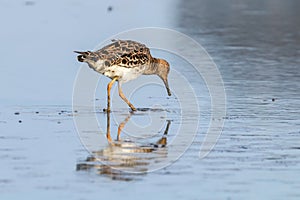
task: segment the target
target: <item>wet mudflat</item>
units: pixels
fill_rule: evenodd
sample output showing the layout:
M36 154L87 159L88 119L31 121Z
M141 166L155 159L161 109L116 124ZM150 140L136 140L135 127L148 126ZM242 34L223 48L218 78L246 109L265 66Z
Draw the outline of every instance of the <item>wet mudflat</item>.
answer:
M114 27L110 32L99 27L93 33L72 27L83 22L81 16L88 10L80 8L84 6L93 9L101 7L104 11L100 14L91 13L92 17L99 15L109 20L103 22L106 27L119 20L130 21L131 16L121 20L124 5L99 3L65 2L59 5L57 17L45 12L40 19L33 18L34 14L42 14L41 10L55 5L40 2L19 4L15 3L2 2L3 13L14 10L24 14L31 30L25 33L27 39L17 32L21 26L10 29L14 34L4 32L2 36L17 38L18 42L0 40L7 50L18 53L8 55L1 49L1 55L7 55L7 59L1 61L1 93L0 128L0 199L46 199L61 198L68 199L123 198L139 199L142 194L144 199L163 198L204 199L299 199L300 193L300 118L300 86L299 81L300 47L300 31L297 22L300 17L298 12L299 4L296 0L283 1L264 1L225 2L221 1L190 1L166 2L155 16L166 20L137 19L134 26L161 26L172 28L184 32L202 44L210 54L218 66L223 78L227 96L227 114L223 132L212 152L204 160L198 158L200 148L208 126L210 99L203 81L192 81L198 88L197 95L200 102L201 119L198 133L193 143L181 158L168 167L148 173L132 174L115 170L98 164L82 145L72 120L75 115L85 117L95 114L100 124L98 130L86 130L87 135L100 135L103 139L107 132L107 115L101 111L105 104L105 90L98 91L96 103L96 113L72 110L71 102L73 81L77 71L75 56L70 52L79 47L83 49L93 47L100 39L96 35L105 32L106 36L133 26L127 25L118 28ZM141 109L131 117L125 126L121 137L127 144L125 153L109 148L98 152L98 157L113 155L125 162L110 160L111 164L124 168L146 170L156 161L163 160L170 152L171 147L155 144L163 138L168 142L175 137L174 133L182 122L179 117L178 100L172 97L166 98L164 88L149 88L149 95L140 91L135 101ZM112 139L116 140L119 125L128 117L128 110L115 94L116 101L110 126ZM149 116L153 116L158 125L149 130L151 140L145 144L139 137L147 133L133 132L134 122L149 124ZM56 49L59 62L51 60L45 63L47 53L52 54ZM185 64L174 58L172 63L177 71ZM150 110L148 105L163 104L165 109ZM128 151L136 149L150 151L146 154L138 151L128 157ZM42 49L37 56L33 56L29 47ZM133 144L125 139L133 137L142 142ZM99 90L104 87L108 80L104 79L100 83ZM61 33L57 35L53 30L60 27ZM141 10L146 10L147 5L140 5ZM90 39L83 38L85 34L90 34ZM168 134L164 135L169 120ZM71 30L65 30L64 21ZM46 68L39 69L41 61ZM65 16L64 20L58 20L59 16ZM13 59L16 54L22 59ZM46 45L45 38L52 43ZM12 22L18 22L12 16ZM192 131L187 129L186 134ZM164 12L167 7L169 12Z

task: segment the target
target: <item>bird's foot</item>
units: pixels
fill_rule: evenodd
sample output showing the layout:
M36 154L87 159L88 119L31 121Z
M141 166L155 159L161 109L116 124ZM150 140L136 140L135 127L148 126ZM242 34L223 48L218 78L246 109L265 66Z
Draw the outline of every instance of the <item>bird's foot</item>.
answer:
M130 109L131 107L131 112L137 111L137 109L131 104L129 104Z
M136 108L132 109L131 107L130 113L134 113L134 112L138 110Z

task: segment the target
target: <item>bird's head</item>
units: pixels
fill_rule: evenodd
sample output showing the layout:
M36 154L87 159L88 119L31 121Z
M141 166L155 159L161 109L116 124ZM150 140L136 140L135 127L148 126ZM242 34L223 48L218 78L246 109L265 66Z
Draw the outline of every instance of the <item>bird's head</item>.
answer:
M168 62L166 60L162 59L156 59L157 73L157 74L163 81L165 85L168 95L171 96L171 92L169 88L168 79L168 75L170 70L170 66Z

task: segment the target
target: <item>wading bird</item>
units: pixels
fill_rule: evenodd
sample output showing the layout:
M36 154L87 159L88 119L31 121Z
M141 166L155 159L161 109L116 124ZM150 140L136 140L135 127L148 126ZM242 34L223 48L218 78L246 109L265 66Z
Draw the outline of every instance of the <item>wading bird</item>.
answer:
M128 105L132 111L136 111L136 109L133 105L125 96L122 91L121 85L126 82L135 79L141 75L157 75L161 78L164 83L167 90L168 95L171 96L171 94L168 83L168 76L170 69L169 63L166 60L152 57L149 49L145 45L135 41L127 40L112 40L112 43L106 46L101 49L94 52L88 51L83 52L77 51L73 51L79 54L77 58L79 62L86 62L89 66L89 67L102 74L112 79L107 87L107 112L110 112L110 91L113 84L117 81L118 83L118 89L119 95Z

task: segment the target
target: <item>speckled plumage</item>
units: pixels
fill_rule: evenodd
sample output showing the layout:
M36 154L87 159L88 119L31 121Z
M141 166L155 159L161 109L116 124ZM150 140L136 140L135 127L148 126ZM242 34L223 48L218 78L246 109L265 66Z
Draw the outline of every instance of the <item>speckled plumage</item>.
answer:
M99 50L94 52L99 58L99 59L104 60L105 67L109 67L113 65L117 65L122 67L131 68L138 67L138 66L147 64L151 61L152 57L150 53L150 50L143 44L134 41L128 40L113 40L113 43L106 46Z
M117 80L119 84L119 93L122 99L134 110L136 110L131 103L127 100L122 92L121 87L121 83L127 82L136 78L143 74L146 75L150 75L154 74L159 76L163 81L166 87L169 96L171 95L168 84L167 78L169 71L169 63L163 59L153 58L151 55L149 48L145 45L135 41L129 40L112 40L112 43L94 52L89 51L83 52L75 51L75 53L79 53L78 58L77 56L79 62L86 62L89 66L89 67L102 74L112 79L112 84Z

